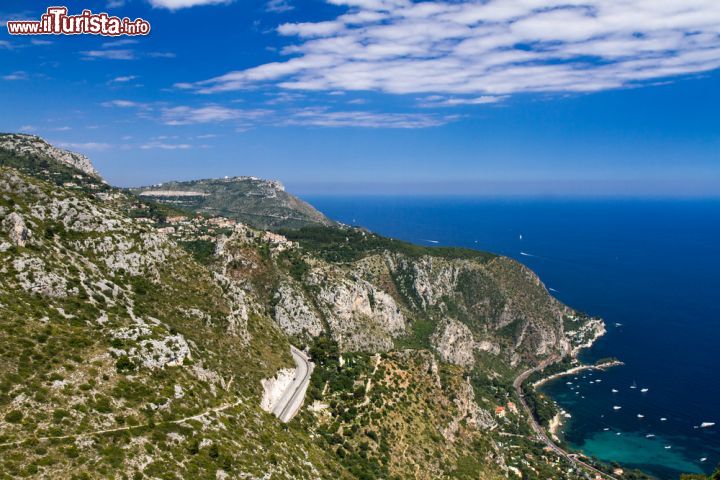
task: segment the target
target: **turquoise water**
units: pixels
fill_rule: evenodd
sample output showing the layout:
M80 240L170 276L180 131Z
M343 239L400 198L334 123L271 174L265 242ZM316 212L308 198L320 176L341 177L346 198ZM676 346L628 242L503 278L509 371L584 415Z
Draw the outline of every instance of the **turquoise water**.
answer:
M644 469L662 479L676 479L681 472L710 472L720 462L720 428L696 428L703 422L720 422L720 354L720 201L616 201L489 200L460 198L434 199L325 197L307 199L331 217L349 224L357 224L386 235L428 245L451 245L482 249L513 257L536 271L555 296L571 306L607 320L609 333L582 355L588 361L614 355L625 362L625 366L550 383L543 388L573 415L564 432L568 444L604 460ZM565 383L572 380L574 389Z

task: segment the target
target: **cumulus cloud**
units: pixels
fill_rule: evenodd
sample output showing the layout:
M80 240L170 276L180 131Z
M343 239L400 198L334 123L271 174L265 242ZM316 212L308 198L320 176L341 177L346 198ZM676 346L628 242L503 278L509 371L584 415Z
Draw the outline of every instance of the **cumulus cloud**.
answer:
M285 89L328 91L377 91L399 94L440 94L452 97L448 104L482 104L485 97L496 98L519 92L589 92L634 85L663 78L704 72L720 68L720 2L715 0L526 0L446 1L374 0L326 0L333 4L345 7L345 11L332 20L279 25L277 32L295 41L282 51L289 58L182 86L206 93L240 90L256 84L269 83Z

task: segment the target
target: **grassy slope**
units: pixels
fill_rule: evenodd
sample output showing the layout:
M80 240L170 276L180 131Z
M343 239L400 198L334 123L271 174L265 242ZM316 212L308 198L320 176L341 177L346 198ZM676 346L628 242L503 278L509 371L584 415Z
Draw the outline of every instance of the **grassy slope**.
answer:
M244 472L258 475L271 469L290 477L341 475L334 460L312 444L302 430L284 427L259 409L260 378L273 374L279 367L289 364L288 343L267 318L251 314L248 324L249 342L241 335L229 335L226 321L231 305L227 296L211 277L211 273L178 248L167 244L169 254L154 276L137 276L109 271L100 254L80 247L86 239L132 242L140 250L142 230L124 228L123 233L83 233L32 217L30 211L49 199L74 200L83 195L70 193L0 168L1 180L12 179L15 190L2 195L0 206L20 213L29 222L36 243L0 253L2 282L0 292L0 443L19 442L1 447L0 478L15 478L19 476L106 477L215 478L218 469L237 474ZM193 357L180 366L150 369L131 362L125 365L110 351L138 347L140 339L117 339L115 333L134 324L128 309L141 319L158 319L145 338L158 340L180 334L190 343ZM68 279L64 296L49 296L23 290L14 261L23 258L42 258L43 268L30 276L54 273ZM172 421L236 403L233 407L201 419L177 424ZM132 427L115 433L91 434L92 431ZM203 319L187 313L190 308L203 312ZM209 374L205 379L194 370L201 366ZM312 467L293 459L308 456ZM103 210L104 215L122 217L121 213ZM117 286L118 295L108 293ZM70 435L63 439L42 439ZM103 281L107 288L96 287Z

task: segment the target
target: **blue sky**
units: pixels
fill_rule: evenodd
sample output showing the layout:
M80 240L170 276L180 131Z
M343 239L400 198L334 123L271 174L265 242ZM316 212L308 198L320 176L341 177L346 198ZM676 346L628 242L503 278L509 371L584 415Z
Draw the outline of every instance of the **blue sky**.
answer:
M278 179L300 194L367 194L719 196L720 186L720 5L716 0L490 0L483 1L341 0L118 0L66 3L71 14L86 8L150 21L153 32L147 37L48 36L15 37L8 35L3 22L14 19L38 19L49 3L6 0L1 4L0 63L0 130L32 132L64 147L87 154L111 183L125 186L204 177L251 175Z

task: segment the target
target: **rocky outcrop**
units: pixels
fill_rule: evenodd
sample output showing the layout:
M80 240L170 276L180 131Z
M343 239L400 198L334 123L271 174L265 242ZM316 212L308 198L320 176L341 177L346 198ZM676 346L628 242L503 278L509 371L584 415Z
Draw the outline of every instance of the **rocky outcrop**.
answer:
M454 402L457 409L457 413L452 420L442 432L445 439L451 442L455 441L462 422L471 427L483 430L490 430L496 428L497 424L489 412L479 407L475 400L475 393L468 379L461 384L455 396Z
M475 341L471 330L465 324L453 319L449 318L439 325L431 340L434 347L441 359L447 362L466 367L472 366L475 361L474 353L475 347Z
M405 334L406 320L400 308L392 296L365 280L338 275L337 271L323 271L315 270L307 281L319 289L316 299L318 306L323 312L329 326L331 334L345 350L382 351L392 349L393 339Z
M32 234L30 230L26 226L22 216L14 211L8 215L3 221L3 227L7 233L10 240L14 245L22 247L26 245Z
M273 318L278 325L287 335L294 336L316 337L320 335L324 330L322 321L312 305L308 303L304 295L299 289L289 282L282 284L276 292L274 298L276 302L274 307Z
M84 155L55 147L48 143L38 136L23 134L9 134L5 135L0 135L0 148L11 151L17 154L27 156L41 156L65 164L93 177L100 178L100 175L94 167L91 161Z

